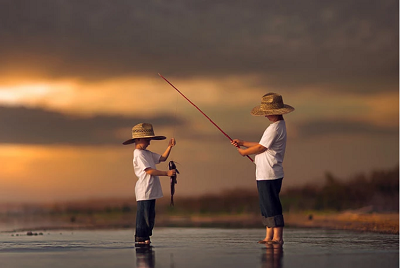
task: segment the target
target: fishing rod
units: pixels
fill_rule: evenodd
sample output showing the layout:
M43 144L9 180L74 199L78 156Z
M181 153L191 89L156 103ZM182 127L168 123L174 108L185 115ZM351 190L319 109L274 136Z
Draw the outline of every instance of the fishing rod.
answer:
M171 83L164 77L159 73L157 74L162 78L169 84L181 95L190 103L200 112L221 132L232 142L233 141L231 137L222 130L214 121L210 118L197 106L191 101L180 91ZM247 158L252 162L254 162L252 158L251 157L247 155ZM239 144L235 147L240 148Z

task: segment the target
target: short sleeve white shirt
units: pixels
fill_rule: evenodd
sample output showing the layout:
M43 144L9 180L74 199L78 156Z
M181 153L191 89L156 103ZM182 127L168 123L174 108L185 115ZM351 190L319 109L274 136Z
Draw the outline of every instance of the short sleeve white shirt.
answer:
M255 156L256 172L256 180L270 180L279 179L284 177L283 165L282 165L285 153L286 143L286 126L284 120L280 120L269 125L267 129L264 132L259 144L260 144L268 149L264 152Z
M147 150L135 149L133 155L133 165L135 174L138 178L138 182L137 180L135 188L136 201L156 199L163 197L162 189L160 181L158 176L152 176L144 171L148 168L156 169L156 164L160 163L160 159L161 155L152 152Z

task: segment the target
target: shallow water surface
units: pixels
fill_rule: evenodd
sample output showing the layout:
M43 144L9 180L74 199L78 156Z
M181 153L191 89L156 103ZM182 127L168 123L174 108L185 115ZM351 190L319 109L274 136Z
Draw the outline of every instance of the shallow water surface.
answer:
M29 236L24 233L0 233L0 268L41 267L94 267L98 268L107 267L166 267L170 268L189 267L308 267L360 267L364 268L381 267L399 267L399 236L395 235L312 229L285 229L284 236L285 242L284 246L275 248L255 243L266 235L262 229L160 228L155 228L152 239L152 247L138 248L134 247L132 230L74 231L37 231L43 235L35 235Z

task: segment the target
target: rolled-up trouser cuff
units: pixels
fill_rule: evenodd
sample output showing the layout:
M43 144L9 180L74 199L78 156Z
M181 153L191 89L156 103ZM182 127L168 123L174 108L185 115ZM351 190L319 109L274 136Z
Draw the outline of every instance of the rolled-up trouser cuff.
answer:
M262 222L264 225L265 226L270 228L271 227L284 227L284 220L283 215L275 215L277 216L270 217L266 217L262 216Z
M150 240L150 237L139 237L135 236L135 242L145 242L146 240Z

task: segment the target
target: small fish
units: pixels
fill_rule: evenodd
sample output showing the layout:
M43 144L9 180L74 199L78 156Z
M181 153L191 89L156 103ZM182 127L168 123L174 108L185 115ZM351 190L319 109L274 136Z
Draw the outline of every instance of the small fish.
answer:
M170 177L170 181L171 199L170 206L174 206L173 196L175 192L175 184L177 184L177 175L175 175ZM177 174L179 174L179 172L176 168L174 161L170 161L168 165L169 169L170 170L175 169Z

